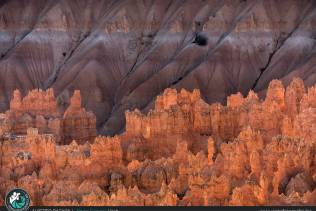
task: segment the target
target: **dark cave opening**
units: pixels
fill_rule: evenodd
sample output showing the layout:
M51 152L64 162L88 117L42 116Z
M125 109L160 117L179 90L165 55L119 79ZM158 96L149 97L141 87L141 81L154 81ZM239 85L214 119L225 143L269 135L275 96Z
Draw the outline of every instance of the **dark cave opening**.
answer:
M201 34L196 34L195 38L193 42L194 43L197 45L202 46L206 46L208 42L207 37Z

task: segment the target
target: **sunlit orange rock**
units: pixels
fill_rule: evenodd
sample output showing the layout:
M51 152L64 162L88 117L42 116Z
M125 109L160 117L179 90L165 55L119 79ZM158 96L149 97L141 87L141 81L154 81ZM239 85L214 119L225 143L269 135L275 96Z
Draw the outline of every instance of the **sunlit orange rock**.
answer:
M95 116L82 107L80 92L75 91L68 108L63 116L54 114L55 106L49 107L54 113L50 116L43 104L34 106L35 95L42 101L54 102L52 92L34 91L24 99L19 92L15 90L10 110L0 116L0 196L4 196L7 191L16 186L26 189L34 199L32 205L107 206L137 205L141 206L190 205L231 205L235 206L248 205L315 205L316 157L315 151L316 137L316 107L314 103L315 87L309 87L307 93L302 80L294 79L286 89L281 81L275 80L270 83L265 100L260 100L255 92L251 91L244 98L239 92L227 98L227 106L216 103L209 105L203 101L198 90L190 92L183 89L179 92L173 89L168 89L156 99L155 108L145 114L138 110L126 112L126 131L113 137L96 136Z
M274 102L279 106L281 110L283 110L285 106L285 89L281 81L277 80L272 80L269 85L264 103L267 106L273 102Z
M215 143L213 139L211 138L209 138L208 141L208 161L210 165L213 164L214 160L214 153L216 152Z
M100 163L105 166L111 166L120 165L122 162L122 153L120 139L117 137L110 138L108 137L96 137L94 142L91 146L91 160L97 163Z
M54 94L53 89L48 89L47 91L39 90L33 90L28 93L28 95L23 98L23 100L19 90L15 90L13 94L13 97L10 103L10 111L11 111L18 116L24 113L28 113L34 116L38 115L49 116L58 116L59 114L56 101Z
M63 118L63 130L64 140L67 141L75 140L80 141L85 141L93 139L96 135L96 119L95 115L91 112L87 112L81 105L81 95L79 90L76 90L70 100L70 105L66 111L65 112Z
M305 88L304 81L298 78L294 78L290 84L286 89L285 94L285 103L286 111L287 115L293 119L299 113L301 108L300 103L306 91ZM304 104L303 108L305 106Z

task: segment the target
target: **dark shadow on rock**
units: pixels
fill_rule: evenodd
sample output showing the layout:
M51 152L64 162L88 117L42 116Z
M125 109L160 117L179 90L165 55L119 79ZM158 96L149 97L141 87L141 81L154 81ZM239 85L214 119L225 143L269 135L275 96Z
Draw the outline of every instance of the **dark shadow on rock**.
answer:
M201 46L206 46L208 42L207 37L201 34L196 34L195 38L193 42L195 44Z

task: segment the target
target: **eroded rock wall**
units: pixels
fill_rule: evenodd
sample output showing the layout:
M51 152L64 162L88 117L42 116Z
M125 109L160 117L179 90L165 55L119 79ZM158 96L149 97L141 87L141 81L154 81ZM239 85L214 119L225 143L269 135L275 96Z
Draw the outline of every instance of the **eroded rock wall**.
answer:
M28 128L37 128L41 134L47 134L55 136L57 143L62 144L69 144L72 140L76 140L79 142L84 142L89 140L93 140L96 135L96 116L91 112L85 110L82 106L80 90L76 90L72 96L70 105L64 113L64 115L57 107L57 99L56 101L52 88L46 91L38 90L32 90L23 98L19 90L15 90L13 94L13 98L10 103L10 109L3 114L1 114L0 123L0 134L6 138L10 139L19 136L25 136Z
M245 98L240 92L227 98L227 106L205 103L197 89L192 92L184 90L178 91L169 88L157 98L154 109L147 114L143 114L138 110L126 112L127 129L125 133L114 137L97 136L93 143L78 144L75 140L67 145L57 144L53 136L42 134L35 128L28 128L26 137L6 141L2 136L0 156L0 194L1 198L12 187L17 186L26 189L31 195L33 205L109 205L113 206L132 205L290 205L316 205L316 181L316 138L315 134L316 112L314 93L316 86L306 89L301 79L295 78L286 89L280 80L274 80L269 84L266 98L261 101L252 90ZM80 105L79 94L75 92L69 111Z

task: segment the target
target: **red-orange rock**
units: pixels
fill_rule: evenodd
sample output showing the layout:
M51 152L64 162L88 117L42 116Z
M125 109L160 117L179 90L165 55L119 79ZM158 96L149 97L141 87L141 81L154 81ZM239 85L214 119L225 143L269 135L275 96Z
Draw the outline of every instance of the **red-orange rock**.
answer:
M233 190L232 197L231 202L230 200L230 205L243 206L255 206L259 204L259 202L254 193L256 186L247 184L240 187L238 187Z
M66 111L65 112L63 118L63 131L64 139L67 144L67 141L75 140L83 142L88 140L92 140L96 135L96 119L95 115L91 112L87 112L84 108L81 107L81 95L79 90L76 90L70 100L70 105Z
M277 103L281 110L284 109L285 105L285 90L283 85L281 81L277 80L272 80L269 85L264 103L267 104L269 104L273 102Z
M308 92L304 94L301 100L300 105L300 110L303 111L305 109L312 108L316 108L316 104L314 98L315 100L316 94L316 86L312 86L314 87L309 87L307 91Z
M3 134L18 134L25 135L28 127L38 128L40 133L50 134L54 135L58 143L67 143L75 139L80 142L91 141L96 135L96 119L93 113L85 111L85 109L81 107L81 100L80 91L75 91L74 95L71 99L70 105L63 116L60 113L57 107L57 103L52 89L48 89L47 91L37 90L32 90L23 99L19 90L14 90L13 97L10 103L10 110L5 113L5 115L2 115L2 120L0 126L0 132Z
M299 113L300 109L300 103L305 93L306 92L304 83L301 79L297 78L294 78L290 84L286 89L285 94L285 103L286 111L287 115L293 119Z
M29 92L27 96L25 96L22 100L21 94L19 90L14 91L12 100L10 103L10 110L15 114L18 116L24 113L28 113L31 115L35 116L37 115L50 116L54 117L59 115L59 112L58 112L56 100L54 96L53 89L48 89L47 91L37 90L33 90Z
M122 162L122 153L120 139L117 137L110 138L108 137L97 137L94 142L91 146L91 157L92 161L96 162L108 167L113 166L120 165Z
M148 205L152 206L175 205L278 205L315 204L316 158L315 149L316 131L316 107L314 103L315 87L310 87L306 94L304 85L300 79L296 79L285 89L279 80L272 81L267 91L267 98L263 101L251 90L245 98L239 93L229 96L226 106L217 103L209 105L202 100L198 89L191 92L182 89L179 93L172 89L167 89L162 95L157 97L154 109L145 114L138 110L126 112L126 130L123 134L111 137L96 136L95 116L82 108L80 92L76 91L64 116L51 115L44 109L43 104L32 107L35 96L39 96L40 102L47 98L50 103L54 101L51 92L34 91L24 99L17 90L11 102L11 109L0 116L1 139L0 146L0 195L3 196L11 188L17 185L26 189L33 199L34 205L68 205L97 206ZM49 107L54 111L55 107Z
M209 138L208 141L208 161L210 165L213 164L214 160L214 153L216 152L215 143L213 139L211 138Z

